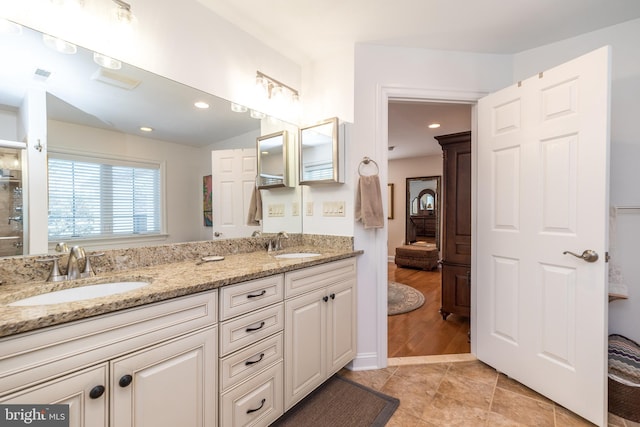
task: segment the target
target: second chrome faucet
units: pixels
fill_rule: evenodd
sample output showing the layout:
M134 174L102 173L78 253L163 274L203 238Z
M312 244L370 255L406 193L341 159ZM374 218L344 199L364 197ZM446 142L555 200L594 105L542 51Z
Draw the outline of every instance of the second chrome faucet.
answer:
M287 239L289 238L288 234L284 231L280 231L275 238L270 240L268 244L267 250L268 252L277 251L283 250L282 241L282 239Z

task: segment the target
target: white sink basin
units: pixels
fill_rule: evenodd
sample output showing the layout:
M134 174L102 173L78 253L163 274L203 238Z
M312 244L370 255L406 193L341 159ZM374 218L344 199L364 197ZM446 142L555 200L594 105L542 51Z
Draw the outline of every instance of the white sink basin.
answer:
M285 259L296 258L303 258L319 256L322 254L316 253L308 253L304 252L306 253L288 253L277 255L276 254L275 258Z
M147 282L139 281L133 282L116 282L70 288L38 295L22 299L8 304L10 306L24 306L47 305L72 302L108 296L126 292L140 288L150 284Z

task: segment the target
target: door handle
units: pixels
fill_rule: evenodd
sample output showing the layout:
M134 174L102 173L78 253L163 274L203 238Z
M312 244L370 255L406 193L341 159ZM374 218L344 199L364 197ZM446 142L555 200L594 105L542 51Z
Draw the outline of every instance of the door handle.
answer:
M568 251L564 251L563 254L569 254L582 259L587 262L592 263L597 261L599 257L597 253L593 250L585 250L581 255Z

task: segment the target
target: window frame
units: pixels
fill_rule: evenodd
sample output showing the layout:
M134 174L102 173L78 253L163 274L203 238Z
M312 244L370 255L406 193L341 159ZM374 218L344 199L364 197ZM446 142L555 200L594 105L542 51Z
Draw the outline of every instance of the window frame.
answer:
M143 245L149 243L163 241L168 237L167 228L166 183L166 161L159 161L150 159L127 156L116 156L103 153L92 153L63 150L57 150L48 149L46 162L47 168L46 178L47 182L47 235L48 245L50 249L54 248L57 242L50 240L48 225L49 197L48 164L50 157L65 160L84 162L107 164L115 166L144 167L150 167L159 169L159 199L160 229L158 233L83 237L74 238L68 237L59 239L70 242L81 243L86 247L97 246L105 249L111 247L121 247L122 243L129 245Z

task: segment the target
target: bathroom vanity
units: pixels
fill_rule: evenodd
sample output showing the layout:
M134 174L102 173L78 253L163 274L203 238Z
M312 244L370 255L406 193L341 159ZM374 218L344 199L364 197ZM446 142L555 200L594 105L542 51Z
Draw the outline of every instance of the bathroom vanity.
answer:
M265 252L228 255L223 261L200 264L188 261L129 271L128 275L149 280L149 286L117 295L71 303L28 307L8 307L6 302L25 295L0 291L0 303L5 304L0 323L0 403L64 403L70 405L71 426L215 426L267 426L355 357L356 311L356 251L331 250L312 258L277 258Z

